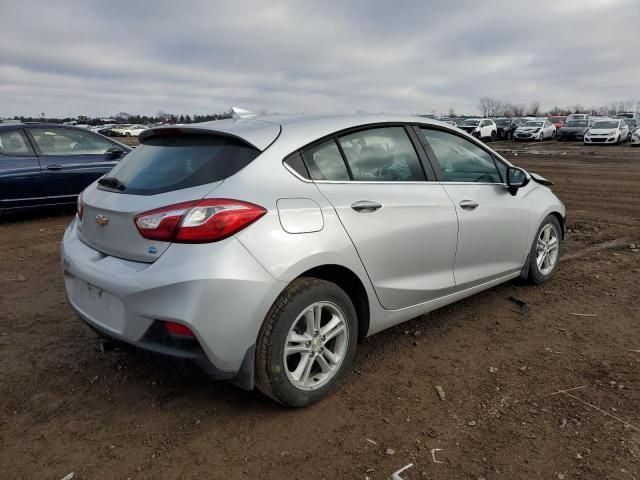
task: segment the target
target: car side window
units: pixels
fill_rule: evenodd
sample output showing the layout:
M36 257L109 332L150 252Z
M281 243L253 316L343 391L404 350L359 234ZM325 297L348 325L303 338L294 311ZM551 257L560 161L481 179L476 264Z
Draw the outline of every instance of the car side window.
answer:
M502 180L492 156L487 152L478 146L464 138L447 132L422 128L421 131L429 144L443 173L444 181L463 182L501 183Z
M9 131L0 131L0 154L9 155L33 155L34 153L24 133L20 130L13 130Z
M55 128L31 128L30 132L43 155L73 156L74 155L103 154L108 150L115 147L114 145L96 135L78 130Z
M346 181L351 180L343 159L338 147L333 139L310 148L303 153L303 157L306 165L313 180Z
M370 129L356 132L340 137L339 142L348 163L354 181L425 181L425 176L419 158L403 126Z

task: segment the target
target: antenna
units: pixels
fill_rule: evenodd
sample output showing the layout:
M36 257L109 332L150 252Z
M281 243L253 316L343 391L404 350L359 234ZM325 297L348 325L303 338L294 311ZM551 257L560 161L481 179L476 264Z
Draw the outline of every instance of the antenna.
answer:
M245 109L237 107L231 107L231 109L232 113L235 118L245 118L256 117L259 115L258 114L252 111Z

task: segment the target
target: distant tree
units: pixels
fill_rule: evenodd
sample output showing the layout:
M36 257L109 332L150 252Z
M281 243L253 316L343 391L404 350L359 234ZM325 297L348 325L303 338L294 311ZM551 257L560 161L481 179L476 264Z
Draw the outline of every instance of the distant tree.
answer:
M190 115L186 115L184 119L184 123L189 124L193 123L192 122Z
M529 106L528 114L532 116L539 116L541 112L540 107L540 102L536 100L536 101L531 102Z
M449 118L453 118L457 116L456 115L455 108L452 106L450 106L448 110L448 116Z
M577 103L573 105L566 108L569 110L573 113L580 113L585 111L584 105Z
M481 112L483 117L490 117L498 115L503 109L503 103L501 100L485 96L481 96L479 100L478 107Z

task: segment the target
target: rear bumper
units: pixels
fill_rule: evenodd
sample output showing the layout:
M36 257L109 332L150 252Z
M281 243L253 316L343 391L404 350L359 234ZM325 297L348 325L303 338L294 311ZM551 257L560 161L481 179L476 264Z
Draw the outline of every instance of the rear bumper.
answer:
M253 350L260 327L267 312L285 285L268 274L234 237L213 244L193 245L172 244L155 263L136 262L102 254L80 241L74 220L65 233L61 249L65 285L68 302L77 315L102 335L145 350L193 363L216 379L235 379L247 389L253 386ZM187 326L194 332L195 339L176 338L160 328L162 321L178 322Z

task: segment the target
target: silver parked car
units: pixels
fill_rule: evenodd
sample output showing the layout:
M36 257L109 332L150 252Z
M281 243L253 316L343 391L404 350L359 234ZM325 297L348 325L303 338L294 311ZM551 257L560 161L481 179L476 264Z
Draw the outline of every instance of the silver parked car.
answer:
M557 270L566 210L549 188L550 181L512 165L474 137L441 122L416 117L376 115L242 118L188 125L153 128L140 133L141 144L109 173L87 188L79 198L77 216L65 233L61 251L68 303L86 323L102 335L153 352L194 362L216 379L228 379L245 388L256 387L285 406L308 406L332 391L353 361L357 340L519 276L538 284L551 278Z

